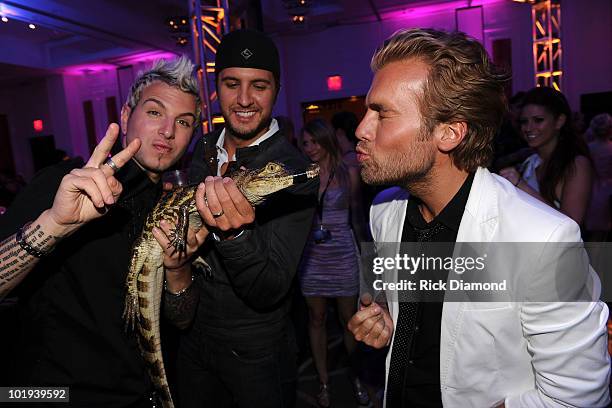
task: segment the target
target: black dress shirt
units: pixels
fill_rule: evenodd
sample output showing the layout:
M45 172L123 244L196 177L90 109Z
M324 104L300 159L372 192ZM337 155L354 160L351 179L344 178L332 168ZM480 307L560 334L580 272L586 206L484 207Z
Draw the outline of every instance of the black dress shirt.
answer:
M409 350L398 350L394 347L393 352L409 353L409 361L405 368L404 381L404 390L401 400L401 407L442 407L440 384L440 341L442 312L443 302L419 302L418 307L418 313L412 343L408 346ZM407 206L402 236L402 242L422 242L449 243L448 246L430 246L424 245L420 248L427 256L451 256L459 228L474 178L474 174L470 174L456 194L440 213L429 224L424 220L419 209L421 202L417 197L410 197ZM440 290L439 295L441 300L444 293Z

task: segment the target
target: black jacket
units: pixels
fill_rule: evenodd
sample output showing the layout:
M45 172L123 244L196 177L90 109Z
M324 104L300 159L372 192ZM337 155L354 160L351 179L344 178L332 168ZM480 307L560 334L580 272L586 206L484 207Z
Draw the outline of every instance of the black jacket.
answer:
M318 184L318 177L274 194L263 204L257 207L255 222L236 239L217 242L211 239L203 246L203 255L212 270L196 281L200 286L200 298L194 325L198 327L200 332L215 338L253 344L269 344L279 339L285 326L290 302L289 294L310 228L315 209ZM236 153L236 162L228 172L243 166L250 169L260 168L270 161L276 161L295 171L303 171L310 163L289 143L280 131L256 146L238 149ZM217 131L204 136L197 145L190 171L191 182L202 181L211 172L204 160L204 145L214 146L221 133Z
M3 333L10 333L17 338L16 371L11 373L10 385L26 386L31 385L70 386L70 405L58 404L62 406L123 407L131 405L145 398L150 388L150 382L134 337L125 333L122 317L125 283L133 240L138 236L145 218L161 193L160 186L153 184L133 162L128 162L116 176L123 185L123 191L119 203L104 216L85 225L73 235L59 243L50 256L36 266L10 296L19 295L19 328L9 328L1 321ZM40 172L16 199L5 215L0 216L0 237L5 238L15 233L18 228L52 206L54 196L63 176L83 163L63 162Z

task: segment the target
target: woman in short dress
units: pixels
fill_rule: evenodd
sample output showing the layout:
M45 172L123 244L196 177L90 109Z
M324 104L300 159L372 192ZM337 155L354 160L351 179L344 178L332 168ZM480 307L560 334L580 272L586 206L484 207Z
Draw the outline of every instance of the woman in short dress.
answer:
M302 292L306 299L309 313L309 331L312 354L321 385L317 400L321 407L330 407L329 381L327 369L327 343L326 318L327 302L335 300L339 316L344 332L344 344L348 354L352 355L356 347L355 340L346 325L356 311L359 288L359 265L358 250L355 238L362 243L366 237L365 216L362 204L358 169L347 165L343 162L337 140L331 127L322 120L318 119L305 124L300 136L300 145L304 153L320 166L320 179L319 202L310 237L306 245L300 268L300 280ZM367 394L354 373L351 374L358 403L368 403Z

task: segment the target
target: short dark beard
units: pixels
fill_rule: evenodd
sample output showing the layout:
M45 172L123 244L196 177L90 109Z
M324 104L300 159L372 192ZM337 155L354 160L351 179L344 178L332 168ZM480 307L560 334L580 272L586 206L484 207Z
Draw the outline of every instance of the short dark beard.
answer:
M226 119L225 124L226 130L234 137L241 140L250 140L254 138L263 130L270 126L272 118L270 115L269 117L261 121L259 125L251 132L243 133L232 127L230 121Z

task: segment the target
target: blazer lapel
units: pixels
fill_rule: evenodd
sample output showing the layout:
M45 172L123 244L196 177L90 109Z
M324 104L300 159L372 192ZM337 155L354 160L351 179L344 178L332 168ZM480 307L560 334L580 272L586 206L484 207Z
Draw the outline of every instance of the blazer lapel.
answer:
M479 168L476 173L460 225L453 256L458 256L462 251L462 243L487 243L491 242L497 225L498 209L497 191L494 178L485 168ZM444 302L441 327L440 352L440 381L443 386L448 373L452 366L452 360L454 345L462 323L462 315L466 306L466 302L460 301L454 296L453 301Z
M377 252L379 257L388 257L392 258L400 251L400 247L407 205L409 194L403 190L399 197L389 203L386 211L382 214L382 218L374 223L382 226L379 236L381 239L377 240ZM386 291L385 295L389 309L390 314L394 322L397 322L399 312L397 295L397 291ZM398 273L397 269L384 271L384 280L387 282L398 282Z

